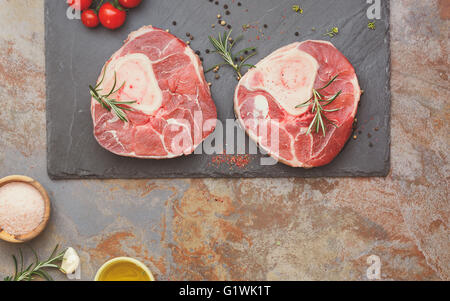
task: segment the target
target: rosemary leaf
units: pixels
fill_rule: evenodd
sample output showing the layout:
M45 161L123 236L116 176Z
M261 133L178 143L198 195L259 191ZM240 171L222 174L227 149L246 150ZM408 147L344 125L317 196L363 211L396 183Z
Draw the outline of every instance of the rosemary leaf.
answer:
M57 254L58 245L46 261L40 261L36 252L31 248L33 254L35 258L35 262L31 263L25 269L24 266L23 255L21 250L19 250L20 260L20 270L19 267L18 261L15 255L12 255L15 267L15 272L13 276L8 276L3 279L6 281L29 281L33 280L35 276L42 278L46 280L54 280L48 273L45 269L59 269L59 266L55 263L62 260L65 251Z
M249 64L244 63L252 57L257 54L254 52L242 58L240 63L235 63L235 58L236 58L243 53L256 50L256 47L249 47L241 50L233 54L233 48L238 40L239 41L242 37L240 36L236 39L231 42L230 43L232 30L223 33L219 33L218 38L215 38L209 35L209 39L215 50L214 52L218 53L222 58L224 62L216 65L206 71L207 73L213 70L219 66L228 65L233 68L237 75L239 81L242 77L242 67L254 68L256 66Z
M93 98L102 105L102 107L111 112L112 111L120 120L124 122L128 122L127 116L125 111L133 111L135 110L129 107L124 107L124 105L129 105L137 102L135 101L117 101L113 99L109 99L110 96L116 93L124 87L125 83L124 81L120 87L116 89L117 85L117 75L114 71L114 81L113 85L111 89L107 94L103 95L99 94L102 89L99 89L100 85L103 83L105 76L107 65L106 65L103 72L102 77L99 83L94 87L90 84L89 87L90 93Z
M324 113L336 112L340 110L340 108L331 109L327 109L323 108L330 104L338 98L342 93L342 91L337 92L335 95L328 99L325 98L319 91L323 90L330 86L338 77L340 75L336 75L325 85L318 89L313 89L313 95L310 99L303 103L296 106L296 108L307 107L312 106L311 111L314 115L314 117L310 124L308 128L307 134L309 135L313 130L319 134L321 130L325 138L326 134L326 129L324 120L331 124L337 128L338 126L327 118Z

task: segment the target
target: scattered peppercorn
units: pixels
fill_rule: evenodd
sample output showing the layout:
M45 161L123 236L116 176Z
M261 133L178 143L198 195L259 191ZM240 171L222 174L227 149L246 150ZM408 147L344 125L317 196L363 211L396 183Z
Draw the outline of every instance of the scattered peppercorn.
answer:
M194 52L196 53L194 54L200 55L202 53L198 50Z
M268 25L266 24L263 25L264 28L268 28Z
M191 35L190 38L191 41L194 40L194 36Z
M229 23L227 26L228 29L231 29L232 27Z
M228 5L225 4L224 7L224 9L228 9Z
M207 49L204 51L208 54L211 52L209 51L211 50Z
M372 136L372 134L368 133L368 138L371 138Z
M215 1L215 5L219 5L219 1Z
M239 2L236 4L239 6L243 5Z
M174 21L171 23L175 26L178 24L176 23L178 22Z
M373 130L378 131L380 129L377 127Z
M226 15L230 15L231 13L228 9L225 13Z
M216 80L220 79L220 75L217 74L215 77Z
M295 32L295 36L299 36L299 32Z
M369 147L373 147L373 143L370 142L369 145Z
M190 37L191 34L188 32L186 34L187 37Z

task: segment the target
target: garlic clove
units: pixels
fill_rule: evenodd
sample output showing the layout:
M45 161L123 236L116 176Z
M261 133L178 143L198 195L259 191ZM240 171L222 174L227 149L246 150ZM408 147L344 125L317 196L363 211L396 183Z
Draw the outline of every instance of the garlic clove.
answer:
M64 254L61 266L61 270L65 273L67 274L71 274L75 272L75 271L78 267L80 263L80 259L76 251L71 247L69 247Z

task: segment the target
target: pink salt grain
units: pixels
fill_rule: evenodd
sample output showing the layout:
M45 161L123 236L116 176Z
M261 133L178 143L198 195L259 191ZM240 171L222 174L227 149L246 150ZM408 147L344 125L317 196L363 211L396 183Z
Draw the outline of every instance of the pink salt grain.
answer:
M20 182L12 182L0 187L0 228L12 235L21 235L29 233L38 227L43 220L45 209L45 203L43 198L39 191L36 188L29 184Z

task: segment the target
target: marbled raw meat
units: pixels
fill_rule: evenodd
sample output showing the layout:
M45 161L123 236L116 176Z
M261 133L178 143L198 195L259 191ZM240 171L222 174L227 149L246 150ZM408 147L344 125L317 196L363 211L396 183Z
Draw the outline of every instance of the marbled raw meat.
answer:
M205 79L202 65L199 58L186 43L166 31L150 26L146 26L130 34L124 45L111 58L102 69L102 73L106 70L105 79L100 88L104 91L109 91L113 85L115 72L117 77L117 84L125 83L124 87L110 97L118 101L137 101L131 105L133 112L127 111L127 118L129 122L125 122L104 108L93 97L91 101L91 110L93 121L95 138L102 147L117 155L150 159L160 159L171 158L191 154L200 143L215 130L217 116L216 107L212 99L209 87Z
M328 164L338 155L351 135L361 93L356 74L354 68L344 55L329 42L323 41L306 41L291 44L277 50L261 61L242 78L236 88L234 102L236 116L250 138L273 157L283 163L295 167L311 168ZM335 112L324 113L326 117L336 124L337 128L325 120L326 134L325 138L321 130L318 134L315 130L308 134L308 128L314 117L310 106L297 108L297 106L311 98L313 88L318 89L326 85L337 74L338 78L330 86L320 92L328 99L342 89L342 94L325 109L340 109Z

